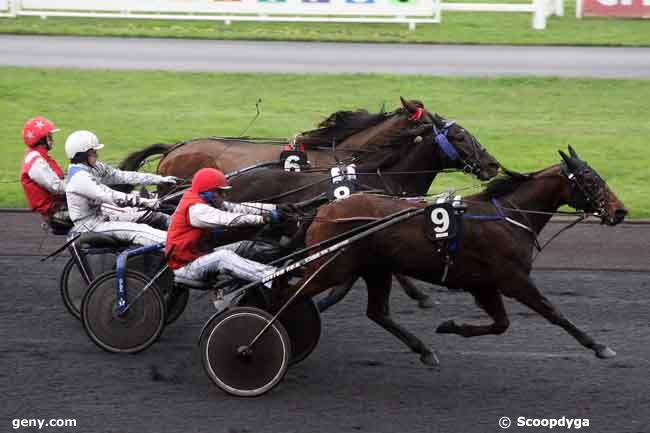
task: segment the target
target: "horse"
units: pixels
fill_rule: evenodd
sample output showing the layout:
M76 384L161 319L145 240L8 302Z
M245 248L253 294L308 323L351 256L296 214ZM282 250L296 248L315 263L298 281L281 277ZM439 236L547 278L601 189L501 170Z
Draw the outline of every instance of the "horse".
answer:
M287 148L298 149L305 149L308 153L311 164L319 167L330 166L339 159L345 159L352 153L373 144L381 143L385 136L394 131L432 121L419 100L407 101L400 97L402 107L392 112L369 113L365 110L335 112L320 123L319 128L304 132L296 137L293 143L277 141L251 140L240 138L222 138L216 137L196 139L172 145L159 143L151 145L144 149L130 154L122 161L119 167L124 170L137 170L147 158L156 155L161 155L156 172L161 175L190 179L197 170L208 167L216 168L228 173L266 161L279 161L281 152Z
M321 258L308 266L301 281L289 289L290 293L305 285L297 297L312 297L329 288L362 277L365 281L368 293L367 316L406 344L410 349L419 354L422 363L432 366L438 363L437 357L421 340L393 320L390 315L389 300L392 273L402 274L450 288L466 290L473 295L477 303L492 319L493 323L485 325L458 323L448 320L437 327L436 332L470 337L504 333L510 324L502 299L503 295L515 299L566 331L585 347L592 350L598 358L610 358L617 354L607 346L597 342L565 317L539 290L530 276L537 237L552 215L561 206L567 204L576 209L599 216L602 223L612 226L622 222L628 211L599 175L569 147L570 157L560 150L561 163L533 173L506 172L504 176L491 181L483 192L466 198L467 212L462 220L461 235L451 261L446 260L449 251L431 243L423 233L425 215L421 214L376 233L348 247L326 267L314 275L317 269L329 259ZM421 208L427 206L389 197L383 197L362 193L321 207L306 234L306 244L310 246L370 221L385 217L405 208Z
M438 114L430 115L432 123L394 134L388 143L365 150L360 157L367 158L359 165L355 182L358 190L378 190L396 195L424 195L439 172L446 169L463 170L472 173L480 180L487 180L497 175L500 164L485 149L474 136L460 125L446 120ZM327 192L331 187L330 173L316 172L292 173L277 169L259 169L236 176L229 182L232 187L228 199L237 202L252 202L261 201L279 203L309 202L319 205L327 200ZM429 297L403 276L396 274L396 278L409 296L418 301L420 308L430 308L434 305ZM352 286L352 282L333 289L329 296L317 302L321 313L343 298ZM294 237L302 239L304 230Z
M356 162L355 187L361 190L377 190L397 196L425 196L437 174L443 171L458 170L473 174L480 180L485 181L497 175L500 164L481 144L473 135L456 122L450 122L438 114L430 114L431 123L393 133L387 136L384 142L375 144L353 154L353 158ZM235 202L258 201L277 203L295 203L326 195L330 188L332 176L329 170L290 172L275 168L261 168L243 173L228 180L232 188L228 198Z

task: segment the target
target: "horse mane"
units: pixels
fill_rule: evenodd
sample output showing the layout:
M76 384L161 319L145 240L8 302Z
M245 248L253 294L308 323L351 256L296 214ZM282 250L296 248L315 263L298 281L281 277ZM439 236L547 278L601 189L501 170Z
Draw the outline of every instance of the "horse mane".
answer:
M510 170L502 166L503 173L502 175L490 181L484 190L476 195L475 198L480 198L488 200L492 198L498 198L514 192L523 184L535 178L538 174L545 170L540 170L535 172L523 173Z
M308 148L321 147L331 147L332 143L336 144L350 136L358 132L379 124L400 111L388 113L383 112L377 113L371 113L366 110L346 111L345 110L336 112L320 122L317 129L302 132L296 139L296 144L301 144Z

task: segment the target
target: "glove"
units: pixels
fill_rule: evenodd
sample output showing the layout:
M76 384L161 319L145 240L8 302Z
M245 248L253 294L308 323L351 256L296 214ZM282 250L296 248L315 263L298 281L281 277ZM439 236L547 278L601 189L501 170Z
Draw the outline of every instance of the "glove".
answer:
M152 210L157 210L160 206L160 202L158 199L154 199L140 198L138 202L138 206L141 207Z
M174 185L183 182L183 179L173 176L164 176L161 181L161 183L165 184L169 184Z
M283 220L284 218L282 214L279 210L274 210L264 215L264 223L267 224L274 224L279 222Z

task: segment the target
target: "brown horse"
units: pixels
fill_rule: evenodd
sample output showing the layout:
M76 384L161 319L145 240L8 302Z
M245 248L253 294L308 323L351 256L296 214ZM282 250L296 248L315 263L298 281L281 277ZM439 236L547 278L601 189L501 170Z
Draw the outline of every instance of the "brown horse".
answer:
M381 144L385 138L394 131L432 121L430 114L425 111L422 103L418 101L407 101L401 98L402 107L393 112L372 114L365 110L336 112L320 123L318 129L304 132L295 138L295 144L298 148L304 147L313 166L328 167L336 162L336 158L346 159L354 152L361 150L370 145ZM284 146L290 143L266 141L256 141L215 137L191 140L174 145L154 144L140 151L132 153L120 164L120 168L126 170L137 170L145 159L151 156L161 154L157 169L158 174L189 179L201 168L210 167L219 169L227 173L251 166L259 162L278 161ZM335 152L331 152L334 145Z
M472 174L480 180L488 180L497 175L500 164L481 144L471 133L458 124L449 122L437 114L429 114L432 123L387 134L381 141L354 153L357 174L354 182L358 190L380 190L387 194L403 196L421 196L427 194L432 182L441 171L464 171ZM320 170L300 172L288 172L278 168L261 168L243 173L230 179L231 190L229 199L236 202L259 201L278 203L292 203L305 201L321 195L326 195L332 184L330 170ZM438 142L442 131L445 131L446 143L455 157L451 158Z
M464 170L472 173L481 180L488 180L497 175L500 165L482 146L474 136L458 124L452 124L436 114L431 116L433 123L397 133L388 143L364 151L360 156L356 184L357 190L382 190L386 193L401 195L425 195L436 176L442 170ZM232 188L229 198L236 202L246 202L263 201L277 203L291 203L307 201L315 197L324 196L316 204L324 203L332 184L329 172L307 172L293 173L278 169L259 169L239 175L230 181ZM428 295L421 291L404 276L394 275L410 297L418 301L420 308L431 308L434 304ZM330 295L318 302L318 308L322 312L343 298L351 288L349 284L334 288ZM449 145L458 157L453 159L448 156L436 140L445 127Z
M599 175L570 148L571 157L561 152L563 163L534 173L526 174L508 172L505 178L491 181L484 192L467 198L468 212L462 220L462 234L451 264L445 273L445 257L448 251L431 243L423 233L424 218L422 214L372 235L347 249L307 285L301 296L313 296L331 287L360 277L365 280L368 292L367 316L401 340L420 356L424 364L433 365L438 361L432 351L418 338L392 320L389 311L389 296L391 288L391 273L404 274L436 284L469 291L493 320L490 325L458 324L453 321L444 322L437 329L437 333L452 333L467 337L503 333L510 326L501 295L516 299L553 323L563 328L600 358L615 357L615 351L597 342L563 316L549 300L542 295L530 277L533 250L538 235L555 211L564 204L599 216L604 224L615 225L622 221L628 212ZM358 193L344 200L321 207L316 220L308 229L306 244L312 245L346 231L369 220L378 219L415 205L403 200ZM304 282L327 259L321 259L312 263L305 273ZM477 218L498 215L492 221Z

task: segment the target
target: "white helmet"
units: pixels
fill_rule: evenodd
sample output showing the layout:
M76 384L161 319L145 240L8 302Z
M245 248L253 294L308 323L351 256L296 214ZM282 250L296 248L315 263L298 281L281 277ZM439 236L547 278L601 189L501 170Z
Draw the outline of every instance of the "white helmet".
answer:
M69 135L65 143L65 152L69 159L72 159L77 153L84 152L93 149L97 150L102 148L105 146L99 143L99 141L96 135L90 131L80 130L81 131L76 131Z

